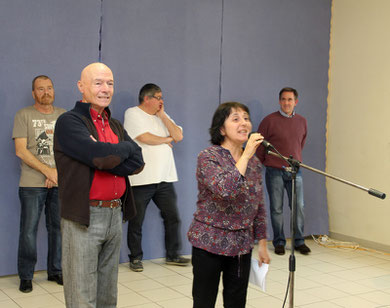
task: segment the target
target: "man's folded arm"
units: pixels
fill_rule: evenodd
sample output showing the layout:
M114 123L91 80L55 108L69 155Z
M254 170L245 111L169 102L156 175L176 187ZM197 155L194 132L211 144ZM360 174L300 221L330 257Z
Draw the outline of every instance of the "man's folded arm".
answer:
M56 150L63 152L66 155L96 169L108 171L117 167L130 158L139 150L139 146L127 136L129 140L122 141L116 144L96 141L96 138L92 136L80 118L71 114L64 114L57 120L55 130L55 139Z

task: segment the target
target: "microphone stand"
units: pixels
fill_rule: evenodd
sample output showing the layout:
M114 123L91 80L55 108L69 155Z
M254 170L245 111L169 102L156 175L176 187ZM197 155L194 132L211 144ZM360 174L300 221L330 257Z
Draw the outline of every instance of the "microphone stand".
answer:
M264 146L265 146L267 154L275 156L287 162L290 165L284 169L291 174L292 178L291 205L291 217L290 221L291 243L291 253L289 259L289 286L288 290L289 296L289 307L292 308L294 307L294 278L296 266L295 251L295 247L294 243L295 237L295 223L297 219L296 210L296 175L300 167L307 169L333 179L349 185L367 192L371 195L381 199L385 199L386 194L375 189L371 188L369 189L362 186L340 178L329 174L317 169L308 166L302 163L290 156L290 158L287 158L277 151L274 146L267 142L262 141Z

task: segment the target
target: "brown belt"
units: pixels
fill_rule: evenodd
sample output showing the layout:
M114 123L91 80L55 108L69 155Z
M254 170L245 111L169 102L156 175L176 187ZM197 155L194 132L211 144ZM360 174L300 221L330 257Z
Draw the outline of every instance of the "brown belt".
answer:
M89 204L91 205L89 206L104 207L115 208L121 206L121 199L115 199L113 200L90 200Z

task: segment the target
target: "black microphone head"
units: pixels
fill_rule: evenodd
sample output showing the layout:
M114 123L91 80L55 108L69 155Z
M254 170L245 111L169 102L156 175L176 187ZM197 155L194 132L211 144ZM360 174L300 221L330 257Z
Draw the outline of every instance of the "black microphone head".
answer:
M262 145L266 148L274 148L269 142L264 139L263 138ZM257 132L253 131L255 132L250 132L248 135L248 140L252 134L257 133L259 132Z
M252 134L256 133L258 133L253 131L248 134L248 140Z
M273 147L272 146L268 141L264 140L263 139L262 145L267 148L269 147Z

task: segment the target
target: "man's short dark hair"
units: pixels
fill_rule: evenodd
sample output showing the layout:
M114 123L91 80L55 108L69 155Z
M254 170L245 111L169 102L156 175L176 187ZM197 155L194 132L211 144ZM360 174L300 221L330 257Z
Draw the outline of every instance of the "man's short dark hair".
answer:
M226 119L228 118L232 111L232 109L242 109L250 115L249 108L245 105L238 102L226 102L219 105L214 114L209 132L211 137L211 143L214 145L219 145L223 142L225 137L221 133L221 129L223 126Z
M35 77L32 82L32 89L34 92L35 86L35 81L38 79L42 79L46 80L48 79L53 83L51 79L48 76L44 75L39 75Z
M281 89L279 93L279 99L281 99L282 94L285 92L293 92L295 99L299 98L298 97L298 93L296 89L289 87L285 87Z
M162 92L161 88L158 86L154 84L150 83L146 84L141 88L141 89L139 93L139 103L140 105L143 101L145 96L151 97L155 95L157 93Z

